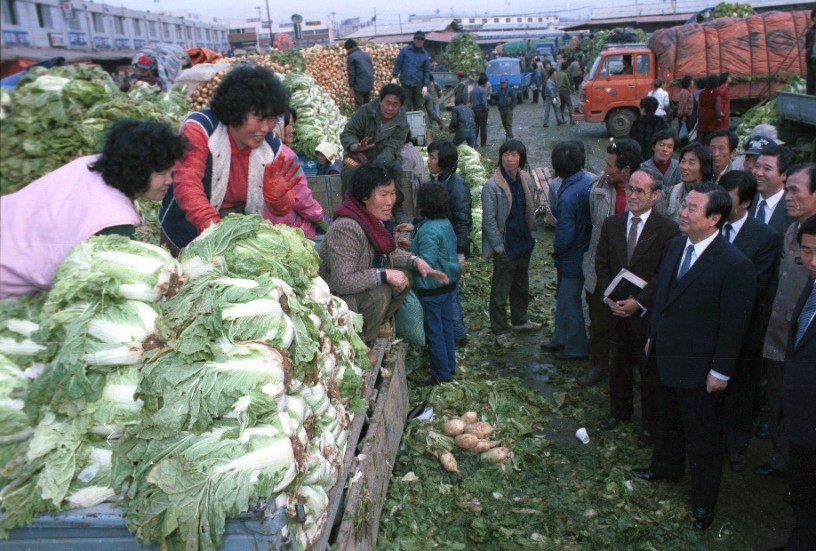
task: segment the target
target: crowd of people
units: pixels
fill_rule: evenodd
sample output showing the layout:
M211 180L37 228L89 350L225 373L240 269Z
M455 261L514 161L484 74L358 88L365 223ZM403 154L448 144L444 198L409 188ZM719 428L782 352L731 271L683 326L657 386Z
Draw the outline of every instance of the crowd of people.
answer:
M680 480L687 466L691 475L693 527L702 530L713 522L724 454L732 471L747 468L747 449L756 430L771 437L774 455L753 470L761 477L788 471L796 525L787 549L816 549L816 320L816 163L794 163L794 155L765 124L755 130L737 159L737 137L728 129L727 74L705 80L697 100L685 98L677 120L698 122L697 138L683 145L669 125L662 80L641 103L642 115L634 136L610 143L601 175L586 171L586 152L581 141L565 141L552 148L551 165L560 182L552 205L556 223L552 247L558 286L553 335L540 346L560 359L589 361L578 382L592 386L608 375L610 410L597 427L609 431L634 418L634 380L640 380L641 427L636 445L653 447L650 465L630 472L643 481ZM321 171L343 176L342 204L327 214L312 196L295 152L288 147L296 114L288 106L288 91L267 68L237 66L221 81L208 108L185 117L179 135L163 123L123 121L111 128L101 155L78 159L2 200L0 297L9 298L48 290L58 263L72 245L99 233L130 233L141 223L133 203L140 196L160 201L161 241L176 254L195 237L230 213L258 214L273 222L300 228L308 239L322 233L320 273L332 291L363 317L362 339L372 347L377 338L395 333L390 320L414 292L420 304L432 386L449 381L456 376L456 347L468 339L458 288L471 250L471 192L457 173L457 143L485 144L487 81L481 75L457 97L450 126L455 139L439 139L428 145L428 178L413 145L405 111L420 105L431 84L422 32L397 57L393 77L371 100L370 58L348 40L349 94L358 105L340 136L344 154L327 142L317 146ZM517 98L504 81L498 91L498 107L507 138L498 150L497 167L482 188L482 259L493 262L488 310L490 332L497 348L514 348L513 333L541 331L542 325L529 317L531 259L536 247L535 216L526 146L512 135L512 113ZM561 125L582 72L581 60L562 60L542 78L546 118L551 104ZM403 211L402 170L421 175L411 190L416 208L410 221ZM714 116L717 127L702 122Z

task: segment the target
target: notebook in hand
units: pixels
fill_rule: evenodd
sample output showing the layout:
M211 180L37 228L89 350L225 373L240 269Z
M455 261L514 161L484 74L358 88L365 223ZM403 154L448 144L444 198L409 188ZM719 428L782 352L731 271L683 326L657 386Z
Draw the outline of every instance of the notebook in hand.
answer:
M623 300L635 296L647 285L646 281L624 268L618 273L609 285L604 292L604 297L616 301Z

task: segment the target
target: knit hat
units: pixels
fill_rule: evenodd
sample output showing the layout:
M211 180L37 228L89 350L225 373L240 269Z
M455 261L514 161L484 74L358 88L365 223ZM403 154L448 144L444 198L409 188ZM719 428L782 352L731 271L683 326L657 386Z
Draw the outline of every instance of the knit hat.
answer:
M151 59L149 56L142 54L137 58L136 67L142 69L151 69L153 64Z

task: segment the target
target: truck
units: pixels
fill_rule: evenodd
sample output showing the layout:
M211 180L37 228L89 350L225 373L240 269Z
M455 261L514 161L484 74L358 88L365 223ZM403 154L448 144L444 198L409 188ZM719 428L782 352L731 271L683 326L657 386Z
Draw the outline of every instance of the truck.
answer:
M811 162L816 162L816 96L799 93L781 91L776 94L779 136L798 151L805 153Z
M490 102L494 102L498 96L498 92L502 78L508 79L508 87L516 93L518 101L521 102L522 97L530 86L532 74L523 72L521 60L517 58L501 57L487 62L486 73L492 88Z
M738 114L758 102L768 99L792 74L803 75L806 69L803 42L799 38L809 22L809 11L769 12L740 19L722 18L707 22L689 24L656 31L646 43L605 44L581 84L579 100L573 118L587 122L604 122L610 137L625 137L638 114L640 100L652 90L654 81L659 77L667 81L670 98L677 102L680 81L686 74L694 77L729 72L733 81L731 89L731 114Z

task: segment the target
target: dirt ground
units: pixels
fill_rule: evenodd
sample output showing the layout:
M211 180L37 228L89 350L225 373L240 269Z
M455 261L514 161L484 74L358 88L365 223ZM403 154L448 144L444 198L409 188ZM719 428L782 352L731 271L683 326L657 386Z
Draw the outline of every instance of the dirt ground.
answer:
M634 445L639 429L639 403L634 419L612 431L602 431L596 428L597 423L608 415L608 393L606 380L591 388L582 387L574 381L585 369L586 362L562 362L543 352L538 345L548 338L554 317L555 297L554 272L550 258L552 230L543 226L538 232L538 240L531 268L531 291L534 298L530 307L531 318L544 323L544 330L518 339L518 346L507 353L496 352L487 330L486 304L473 305L473 295L485 296L485 288L478 289L464 280L462 290L466 320L470 330L469 344L464 350L457 350L457 362L463 366L475 366L495 377L516 377L546 398L564 403L559 415L550 416L534 430L552 443L554 452L568 459L552 473L556 479L569 480L577 474L598 481L596 493L575 481L586 493L585 506L590 508L604 502L611 478L630 479L629 469L648 466L652 448L639 449ZM648 516L665 506L675 513L676 532L663 526L663 531L637 526L611 529L616 535L606 539L597 535L615 525L614 519L596 519L584 536L568 535L561 546L541 545L541 549L583 549L592 547L624 549L765 549L784 544L793 524L793 515L787 499L787 478L779 476L763 479L750 470L770 457L770 441L754 439L750 444L748 469L742 473L732 473L724 461L722 484L714 523L703 535L691 531L689 476L676 484L633 481L635 497L626 505ZM549 158L554 144L567 139L582 139L588 152L588 168L597 173L603 165L609 139L602 124L581 123L556 127L553 119L549 128L543 128L543 105L531 105L529 100L516 108L514 116L514 135L526 144L531 167L550 165ZM492 106L488 122L488 147L479 149L482 155L495 163L504 134L496 108ZM379 549L414 549L398 542L405 536L395 524L384 539L382 528ZM399 459L393 472L395 481L417 465ZM396 486L390 490L386 509L398 502L400 508L406 498ZM582 445L574 436L575 430L585 425L592 439L589 445ZM489 277L490 264L473 259L468 268ZM413 388L411 392L412 403L428 398L427 390ZM487 544L455 548L503 549L502 544ZM559 527L547 526L548 533L558 538ZM386 522L399 520L400 512L387 515ZM542 481L542 492L546 492L550 481ZM422 373L412 375L409 380L428 376ZM574 527L563 526L564 534ZM446 548L437 542L433 547Z

